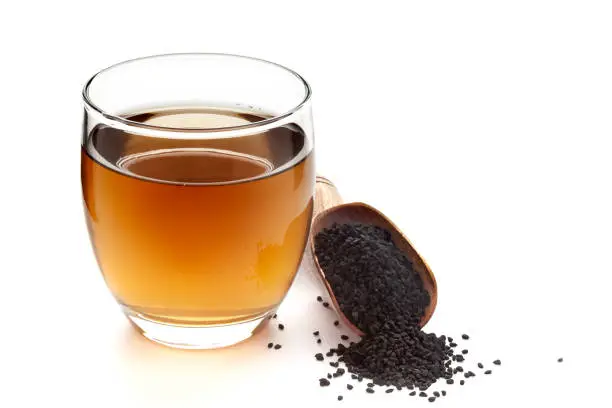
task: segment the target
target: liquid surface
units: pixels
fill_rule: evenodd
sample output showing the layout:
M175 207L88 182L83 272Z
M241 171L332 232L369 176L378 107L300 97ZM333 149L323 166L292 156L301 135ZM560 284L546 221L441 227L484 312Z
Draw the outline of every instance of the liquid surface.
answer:
M151 319L175 323L204 325L241 321L257 317L275 308L285 295L296 273L304 248L311 218L314 181L314 161L305 136L298 127L290 125L247 137L232 139L190 140L146 138L105 127L95 128L87 138L82 154L82 180L87 221L96 256L108 286L119 302ZM130 119L163 126L177 127L186 118L185 127L229 126L262 120L264 116L216 110L211 120L210 110L173 110L134 115Z

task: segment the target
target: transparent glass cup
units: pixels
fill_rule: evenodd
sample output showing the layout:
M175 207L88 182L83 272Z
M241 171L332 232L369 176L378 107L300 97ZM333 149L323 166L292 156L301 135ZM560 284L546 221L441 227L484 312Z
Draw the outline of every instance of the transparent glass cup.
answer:
M107 285L127 317L147 338L166 345L183 348L212 348L234 344L251 336L276 310L293 282L302 257L311 223L315 177L310 89L303 78L291 70L263 60L223 54L174 54L142 58L114 65L92 76L83 91L85 109L82 142L81 176L86 220L96 258Z

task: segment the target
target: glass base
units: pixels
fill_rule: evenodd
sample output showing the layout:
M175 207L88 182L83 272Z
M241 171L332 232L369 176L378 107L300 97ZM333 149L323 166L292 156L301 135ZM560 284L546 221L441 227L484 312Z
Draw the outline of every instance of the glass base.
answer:
M189 349L211 349L229 346L245 340L252 336L263 323L273 315L275 311L271 311L261 316L245 321L227 324L202 326L170 324L153 320L124 306L124 313L137 329L147 338L155 342L172 348Z

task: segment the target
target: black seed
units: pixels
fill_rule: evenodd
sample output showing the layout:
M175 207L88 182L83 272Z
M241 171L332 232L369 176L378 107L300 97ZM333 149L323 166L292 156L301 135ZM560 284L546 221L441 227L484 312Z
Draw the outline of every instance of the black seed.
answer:
M484 374L489 375L492 373L492 370L486 370L484 373Z
M465 381L464 380L460 380L460 385L464 385L465 383Z
M483 369L484 367L484 365L483 364L479 362L478 364L478 368Z
M274 314L273 317L275 320L277 318L277 314Z
M328 373L327 376L328 379L332 379L332 374L330 373Z
M434 397L429 397L428 400L429 402L433 402L437 399Z
M452 342L448 345L453 348L458 346L457 345L457 344L453 342Z
M416 391L412 391L412 393L411 391L409 395L411 396L415 396L416 395Z
M317 296L316 300L319 302L322 302L323 300L323 298L321 296Z
M563 358L558 358L557 362L561 363L565 360Z
M465 354L463 355L468 354L468 350L467 349L463 349L465 350L462 350L462 354Z
M355 380L358 379L358 376L354 374L353 375L352 373L351 378Z
M275 345L271 342L267 344L268 349L270 349Z
M314 331L313 334L313 336L319 336L320 332L319 334L319 331Z
M373 383L367 383L367 387L374 387L375 384Z
M458 362L462 362L464 361L464 357L461 355L457 355L456 357L455 355L455 360Z
M348 340L349 338L349 336L345 335L341 335L341 339L344 340Z
M464 370L462 366L457 366L456 369L457 372L463 372Z
M445 390L442 390L441 392L442 396L446 396L446 394L447 394Z
M323 307L327 308L329 307L329 303L328 302L324 302L322 303Z
M274 344L274 349L277 350L283 347L281 346L283 345L277 344L275 346Z
M452 379L448 379L447 378L446 383L450 385L454 384L454 380Z
M395 390L392 388L387 389L385 392L387 393L391 393Z
M317 344L321 344L322 342L322 340L321 339L317 339L317 342L316 340Z
M339 321L337 320L336 321L335 320L333 324L335 325L333 326L339 326Z
M434 391L433 394L435 397L440 397L440 393L438 391Z
M498 366L501 365L501 360L498 359L498 360L493 361L493 364L498 365Z
M322 379L319 379L319 385L322 387L329 386L330 384L329 380L324 378L320 378Z
M325 354L327 357L332 357L334 353L330 351Z
M427 393L423 392L420 392L419 395L419 397L427 397Z
M366 388L366 392L369 393L373 393L375 392L373 388Z
M337 368L339 365L339 363L337 362L330 362L329 365L335 368Z
M462 334L462 339L464 340L468 340L469 338L470 337L466 334Z
M349 384L346 385L348 386L346 386L348 390L352 390L353 389L353 385Z
M343 396L341 395L340 395L337 397L338 401L342 401L343 400Z
M279 330L284 330L284 325L283 324L279 324L278 327Z
M322 353L319 353L315 354L315 359L318 361L323 361L324 359L324 357Z
M447 339L449 343L452 343L453 342L453 338L452 337L448 337Z

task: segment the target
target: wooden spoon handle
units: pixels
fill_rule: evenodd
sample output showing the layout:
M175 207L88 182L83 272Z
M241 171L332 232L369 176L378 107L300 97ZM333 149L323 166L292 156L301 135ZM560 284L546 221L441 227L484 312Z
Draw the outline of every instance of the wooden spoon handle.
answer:
M317 176L316 179L314 203L313 218L324 210L342 204L342 199L337 189L333 183L326 178L321 176Z

